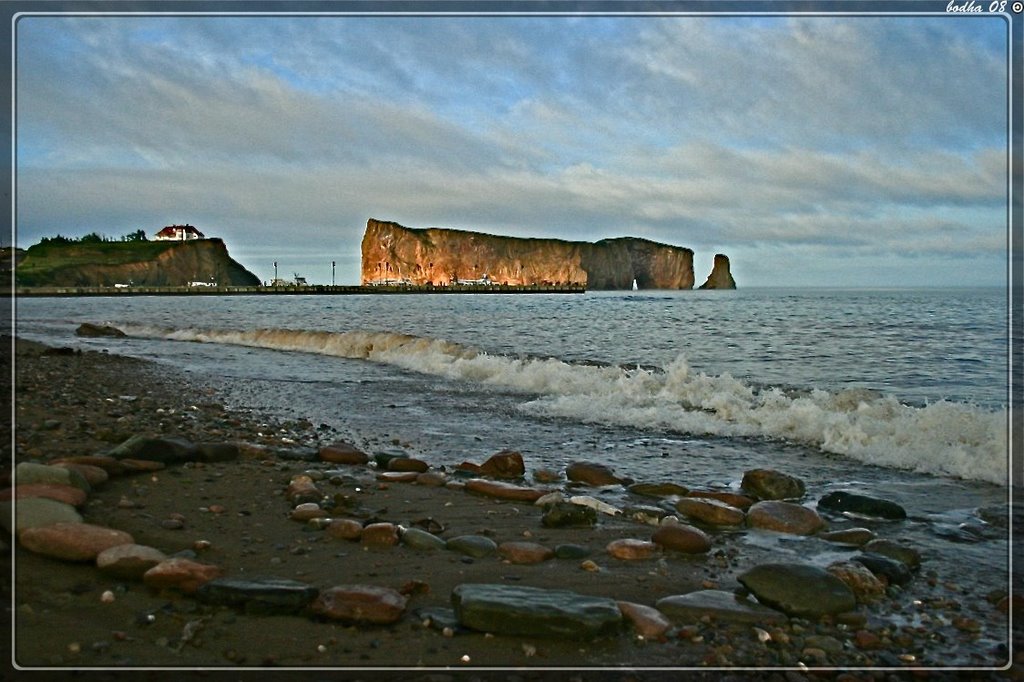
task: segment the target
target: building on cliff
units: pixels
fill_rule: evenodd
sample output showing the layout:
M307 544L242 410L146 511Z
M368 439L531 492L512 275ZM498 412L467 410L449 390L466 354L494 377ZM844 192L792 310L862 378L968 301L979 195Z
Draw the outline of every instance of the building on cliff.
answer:
M176 225L166 226L154 235L154 240L165 241L185 241L197 239L204 239L205 235L193 226L186 224L184 225Z
M370 218L361 245L361 281L363 285L398 284L443 286L469 283L524 286L539 285L574 285L593 290L622 290L637 289L692 289L694 285L693 253L690 249L629 237L583 242L556 239L514 238L461 230L440 228L416 229Z

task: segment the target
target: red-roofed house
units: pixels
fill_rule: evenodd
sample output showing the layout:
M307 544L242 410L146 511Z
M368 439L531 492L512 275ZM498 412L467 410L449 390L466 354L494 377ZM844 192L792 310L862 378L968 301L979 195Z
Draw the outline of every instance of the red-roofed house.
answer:
M174 225L165 227L154 236L154 240L178 240L180 241L198 239L204 239L205 235L193 226L187 224L185 225Z

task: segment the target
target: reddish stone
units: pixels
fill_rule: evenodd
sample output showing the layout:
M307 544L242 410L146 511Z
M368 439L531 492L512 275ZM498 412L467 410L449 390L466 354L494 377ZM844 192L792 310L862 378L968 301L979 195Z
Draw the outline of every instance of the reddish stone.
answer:
M603 486L633 483L631 479L616 476L610 467L602 464L589 462L576 462L569 465L566 470L566 475L569 480L578 482L593 486Z
M157 471L165 468L165 464L157 461L128 458L119 460L124 469L125 473L136 473Z
M367 525L363 529L360 538L361 543L364 547L375 548L386 548L394 546L399 543L398 527L390 523L382 522Z
M627 538L612 541L606 547L606 552L614 558L624 560L641 560L653 558L661 553L661 547L653 542L635 539Z
M334 586L321 592L311 607L313 612L325 618L355 623L386 624L394 623L401 618L407 603L407 598L397 591L389 588L365 585Z
M525 467L521 453L509 450L504 450L489 457L479 468L482 475L494 478L507 479L521 478L525 473Z
M76 471L93 487L101 485L109 480L109 475L107 471L101 467L85 464L66 462L60 462L53 465Z
M315 518L325 518L330 515L316 503L304 503L297 506L290 514L290 519L294 521L305 522Z
M407 457L397 457L387 461L387 470L395 472L410 472L421 473L426 472L429 468L427 462L415 458Z
M679 500L676 504L676 509L684 515L694 520L715 526L736 526L743 524L745 516L743 511L733 506L712 498L703 499L687 497Z
M118 577L128 579L141 579L148 570L167 559L165 554L154 548L136 544L125 544L108 548L97 555L96 560L97 568L103 572Z
M474 475L482 475L482 467L472 462L464 461L455 467L457 472L473 474Z
M854 643L857 648L864 650L872 650L881 648L882 644L880 637L869 631L865 630L858 630L854 635Z
M854 562L836 562L825 568L829 573L837 577L849 587L859 603L868 603L876 600L885 595L886 586L871 571L861 564Z
M512 541L501 543L497 549L499 556L513 564L535 564L551 559L555 556L554 550L537 543Z
M335 519L326 527L325 531L329 537L337 539L352 540L359 540L363 531L363 527L361 523L352 519Z
M411 483L416 482L417 479L421 474L414 471L403 472L399 471L389 471L377 474L376 477L377 481L390 482Z
M655 608L630 602L618 601L617 604L624 617L631 622L638 634L647 639L659 640L663 638L665 634L672 626L672 622L665 617L662 613Z
M368 463L369 459L368 455L349 443L341 441L320 448L319 453L319 457L323 461L339 464L352 465L363 465Z
M501 499L533 503L548 492L531 488L518 486L498 481L492 481L484 479L470 479L464 484L467 491Z
M19 540L26 549L39 554L70 561L93 561L102 550L119 545L134 543L132 536L125 532L85 523L57 523L52 525L27 528L20 533Z
M104 469L109 476L118 476L125 473L125 466L118 460L112 457L99 455L92 456L77 456L60 458L53 461L54 465L69 463L74 464L79 464L97 467Z
M799 535L810 535L824 528L826 524L816 511L798 504L773 500L759 502L750 507L747 513L747 525L751 527Z
M223 571L217 566L195 562L184 558L171 558L158 564L144 573L143 580L146 585L158 589L177 589L186 594L191 594L197 591L199 587L209 581L221 576Z
M658 528L652 535L652 541L666 549L687 553L705 553L711 549L711 541L707 534L697 528L686 524L666 523Z
M754 502L753 498L737 493L722 491L692 490L687 493L687 497L700 498L706 498L718 500L741 510L746 511Z
M75 486L53 483L36 483L21 485L0 492L0 501L8 502L12 499L36 498L40 497L55 500L76 507L80 506L87 501L88 496L85 491Z
M294 505L311 502L318 502L323 496L322 492L318 489L311 478L305 475L300 475L291 479L286 490L286 498Z
M415 482L416 484L428 487L443 487L447 482L447 477L443 474L439 472L424 472L416 475Z

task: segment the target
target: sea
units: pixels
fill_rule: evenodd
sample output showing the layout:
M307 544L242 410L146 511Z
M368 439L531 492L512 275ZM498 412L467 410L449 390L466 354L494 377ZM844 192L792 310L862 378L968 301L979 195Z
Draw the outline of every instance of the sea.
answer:
M598 461L637 481L668 481L687 486L738 490L744 471L767 467L800 477L807 484L809 506L828 491L845 490L896 501L910 514L894 533L948 567L970 565L962 580L981 591L1009 587L1012 516L1007 507L1023 477L1011 464L1009 291L999 288L855 289L753 288L728 291L629 291L570 294L444 294L38 298L17 298L13 324L19 337L149 359L189 374L196 385L216 387L225 406L326 425L369 451L399 450L448 469L464 461L480 462L504 448L521 452L529 468L559 469L574 461ZM127 338L78 338L74 329L83 322L115 325ZM627 493L621 487L598 492L610 504L626 504Z

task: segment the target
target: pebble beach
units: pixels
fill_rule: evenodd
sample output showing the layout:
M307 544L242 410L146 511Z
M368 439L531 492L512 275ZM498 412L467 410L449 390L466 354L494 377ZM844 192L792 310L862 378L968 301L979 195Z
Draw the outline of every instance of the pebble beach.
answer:
M636 481L620 476L610 462L579 461L560 471L538 467L512 448L456 467L435 465L428 457L395 455L404 443L392 441L386 455L307 419L281 420L223 404L217 390L163 366L127 357L7 340L13 351L14 400L13 449L2 477L9 569L14 674L133 670L245 674L321 669L358 679L606 679L755 678L772 680L1023 679L1020 625L1009 626L1020 600L1003 588L975 594L937 570L899 534L899 500L833 497L827 500L806 489L798 473L760 469L743 472L743 492L691 488L686 481ZM773 557L772 543L738 545L741 533L760 533L777 541L814 536L835 547L836 561L800 563ZM611 508L596 493L609 485L627 490L630 504ZM1008 510L991 511L991 525L1007 524ZM854 514L859 525L833 523Z

